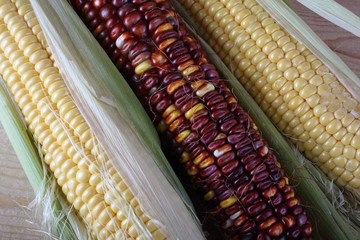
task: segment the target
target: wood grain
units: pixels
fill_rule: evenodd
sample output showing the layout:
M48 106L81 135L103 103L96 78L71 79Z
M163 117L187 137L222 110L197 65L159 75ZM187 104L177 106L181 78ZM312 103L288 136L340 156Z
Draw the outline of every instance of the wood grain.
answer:
M39 227L33 223L33 213L25 208L34 198L34 194L29 183L13 150L2 126L0 124L0 240L13 239L44 239L45 235L39 232ZM312 28L348 65L359 77L360 75L360 39L330 23L324 19L311 12L294 0L289 0L300 15ZM357 0L348 0L346 1L339 1L344 6L350 9L360 17L360 5Z

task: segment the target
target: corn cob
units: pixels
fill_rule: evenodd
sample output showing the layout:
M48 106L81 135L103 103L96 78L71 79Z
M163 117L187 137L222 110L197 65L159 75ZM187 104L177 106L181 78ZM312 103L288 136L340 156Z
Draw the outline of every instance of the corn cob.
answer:
M231 239L311 239L311 226L299 199L295 194L271 150L263 139L249 116L241 109L225 84L219 80L219 75L213 65L208 62L206 55L196 40L186 28L182 20L172 9L169 1L126 1L116 0L112 1L98 0L91 1L73 0L73 6L115 64L127 79L152 118L163 138L179 156L182 165L220 224Z
M93 235L100 239L146 239L150 237L154 239L165 239L163 233L155 224L153 219L144 212L129 188L123 181L111 163L77 108L66 88L62 78L50 57L50 53L40 27L28 0L11 1L3 0L0 3L0 72L24 115L26 122L36 141L41 144L41 148L44 158L57 180L68 200L91 227Z
M289 135L300 151L304 152L307 157L315 162L326 174L340 185L350 189L360 190L360 170L359 166L360 154L360 135L359 104L326 66L303 45L290 35L278 24L271 17L255 0L234 1L190 1L180 0L183 5L195 20L201 34L230 68L234 69L234 73L238 79L280 130Z

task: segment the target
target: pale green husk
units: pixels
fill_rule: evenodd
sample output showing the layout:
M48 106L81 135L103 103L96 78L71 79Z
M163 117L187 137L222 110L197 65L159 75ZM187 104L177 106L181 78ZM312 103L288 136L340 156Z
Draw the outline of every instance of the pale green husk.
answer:
M344 29L359 37L360 37L360 18L350 11L338 3L333 0L297 0L297 1L324 18Z
M0 76L0 121L5 130L28 179L36 195L36 199L30 204L32 208L36 208L37 214L40 218L41 223L36 223L45 235L50 235L52 239L89 239L88 235L82 224L66 202L64 198L55 187L56 183L49 173L47 169L45 169L37 148L30 134L27 129L20 111L14 102L11 96L8 92L2 78Z
M245 108L259 128L262 134L274 151L278 159L290 180L291 185L295 186L297 195L302 199L304 205L308 206L307 211L312 222L314 239L339 240L359 239L359 227L354 224L348 219L353 217L345 216L339 212L338 205L334 199L334 195L341 194L341 191L335 187L329 193L329 187L333 188L333 183L316 167L310 161L306 159L286 140L252 98L241 85L236 78L211 48L199 35L198 38L203 48L207 52L208 57L218 70L236 97L241 106ZM199 32L196 26L184 8L177 1L172 1L173 5L178 13L187 21L193 30L193 33Z

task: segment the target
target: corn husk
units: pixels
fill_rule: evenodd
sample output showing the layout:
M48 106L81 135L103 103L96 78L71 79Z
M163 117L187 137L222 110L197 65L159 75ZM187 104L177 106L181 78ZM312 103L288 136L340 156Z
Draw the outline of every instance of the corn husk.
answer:
M300 154L277 129L248 93L241 85L236 78L206 42L199 35L198 38L203 48L207 53L210 60L215 65L230 88L237 98L239 103L247 110L269 144L273 149L279 161L289 177L291 185L295 186L296 191L304 203L302 204L307 206L307 211L312 222L315 239L359 239L359 226L356 221L350 221L357 217L348 214L353 208L342 209L346 216L338 210L344 207L344 198L341 190L334 186L333 182L328 179L316 166ZM182 6L177 1L172 1L173 5L178 13L188 22L194 33L199 32L195 24Z
M102 49L66 1L31 0L33 7L51 50L56 63L78 107L122 178L127 183L142 206L156 221L157 225L166 232L167 239L204 239L200 226L192 210L191 203L163 154L160 148L160 143L153 125L140 104L123 78ZM151 235L147 235L149 240Z
M350 32L356 36L360 37L360 18L353 13L352 12L333 0L296 0L300 3L309 9L326 19L340 27Z

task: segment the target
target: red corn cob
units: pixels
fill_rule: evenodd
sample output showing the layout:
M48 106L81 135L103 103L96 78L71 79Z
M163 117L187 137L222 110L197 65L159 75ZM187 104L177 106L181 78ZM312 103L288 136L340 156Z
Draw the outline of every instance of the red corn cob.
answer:
M312 239L310 223L300 201L295 195L276 159L249 116L237 103L229 90L220 78L214 66L208 62L206 55L196 40L186 28L181 18L172 9L169 1L125 0L96 0L92 1L72 0L73 6L118 68L127 79L138 97L145 107L165 140L180 157L181 163L197 189L203 196L209 208L214 214L216 219L231 239Z

